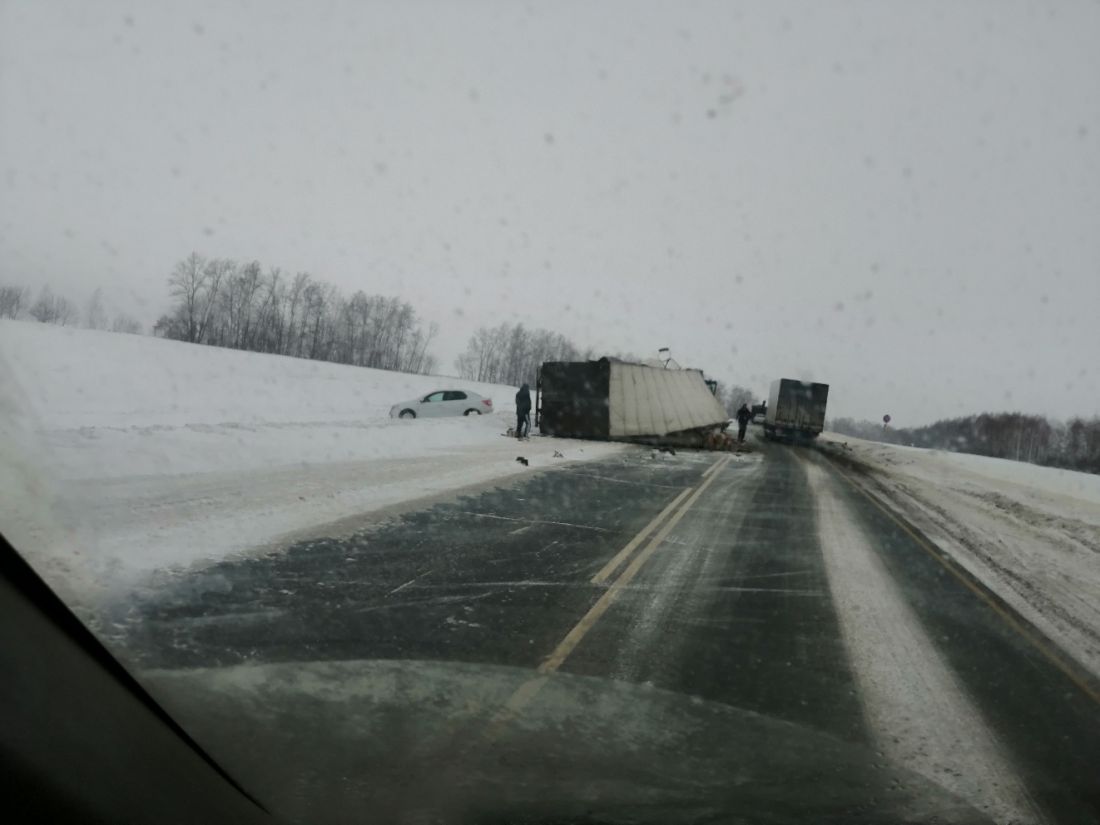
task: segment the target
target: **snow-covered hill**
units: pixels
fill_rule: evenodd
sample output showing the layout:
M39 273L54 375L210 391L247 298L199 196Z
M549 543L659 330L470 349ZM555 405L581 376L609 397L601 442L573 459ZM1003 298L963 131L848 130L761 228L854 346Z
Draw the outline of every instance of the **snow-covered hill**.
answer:
M0 354L7 366L6 388L29 416L42 439L49 472L66 479L105 478L244 470L421 455L427 450L477 444L506 426L507 414L514 409L514 388L201 346L146 337L19 322L0 322ZM468 389L493 399L497 413L484 421L397 421L387 418L392 404L451 387Z
M50 429L86 427L160 427L233 424L244 425L359 422L386 417L391 405L445 387L462 387L492 398L498 410L513 409L514 387L403 373L195 345L149 337L61 327L28 322L0 321L0 351L32 406L40 426Z
M214 348L152 338L0 320L0 528L12 542L56 573L52 583L85 601L131 584L153 570L213 560L271 544L282 536L394 504L530 470L516 463L517 443L501 437L513 413L515 388ZM445 388L468 389L493 399L496 414L467 418L406 421L388 418L390 405ZM594 458L623 448L619 445L542 443L537 439L521 447L533 468L562 462L551 455L556 448L572 460Z

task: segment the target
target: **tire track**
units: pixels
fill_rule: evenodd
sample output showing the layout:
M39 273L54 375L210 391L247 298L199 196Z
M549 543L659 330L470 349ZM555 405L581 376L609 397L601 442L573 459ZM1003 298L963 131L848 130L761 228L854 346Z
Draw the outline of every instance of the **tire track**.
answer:
M803 460L816 508L818 529L829 584L840 620L843 638L859 687L869 730L883 754L959 795L1000 823L1040 823L1046 821L1021 779L1006 750L982 719L981 713L954 672L949 668L901 593L852 512L837 493L833 476L817 465Z

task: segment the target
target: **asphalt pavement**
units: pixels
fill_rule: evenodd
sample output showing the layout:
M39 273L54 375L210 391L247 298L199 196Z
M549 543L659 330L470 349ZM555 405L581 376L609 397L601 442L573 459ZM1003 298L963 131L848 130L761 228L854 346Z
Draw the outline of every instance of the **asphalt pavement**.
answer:
M688 451L669 454L641 448L597 462L568 463L485 488L378 516L261 555L224 562L176 580L132 608L121 644L140 669L160 673L241 666L380 661L453 663L515 668L531 675L504 703L512 718L528 713L548 677L573 675L661 691L806 729L880 755L912 736L914 752L937 764L919 740L948 724L990 764L991 776L1012 775L1003 788L979 789L973 803L996 821L1100 822L1100 707L1095 696L1060 666L1057 651L976 584L936 557L926 541L859 490L851 468L839 466L812 448L751 441L752 452L734 456ZM845 550L819 524L823 506L842 510L846 528L865 538L896 602L888 614L838 599L838 568L827 561ZM883 672L902 686L928 678L929 667L947 674L900 709L905 725L882 718ZM912 627L867 643L860 627L888 615ZM967 777L943 777L948 789L965 796ZM867 656L891 657L892 671L877 671Z

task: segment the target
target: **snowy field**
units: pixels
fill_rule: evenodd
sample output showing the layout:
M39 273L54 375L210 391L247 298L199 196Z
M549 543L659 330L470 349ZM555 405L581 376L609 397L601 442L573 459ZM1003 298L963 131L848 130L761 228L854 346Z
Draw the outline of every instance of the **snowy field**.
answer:
M283 538L347 517L572 460L594 459L624 449L621 445L533 440L522 445L501 435L512 422L515 388L205 347L145 337L0 320L0 524L9 541L26 553L68 599L93 605L161 573L272 545ZM392 404L446 388L468 389L493 399L495 415L409 421L388 418ZM514 461L520 453L530 460L529 469Z
M874 470L873 479L914 524L1096 676L1100 677L1100 476L977 456L882 444L826 433L822 440L839 446Z

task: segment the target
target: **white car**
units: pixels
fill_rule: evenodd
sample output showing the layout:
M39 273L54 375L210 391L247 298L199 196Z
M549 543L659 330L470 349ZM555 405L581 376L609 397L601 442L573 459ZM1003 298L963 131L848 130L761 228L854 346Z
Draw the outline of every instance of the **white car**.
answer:
M421 398L394 405L390 411L390 417L410 418L425 417L440 417L464 415L479 415L493 412L492 400L472 392L460 390L443 390L433 392Z

